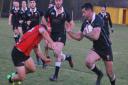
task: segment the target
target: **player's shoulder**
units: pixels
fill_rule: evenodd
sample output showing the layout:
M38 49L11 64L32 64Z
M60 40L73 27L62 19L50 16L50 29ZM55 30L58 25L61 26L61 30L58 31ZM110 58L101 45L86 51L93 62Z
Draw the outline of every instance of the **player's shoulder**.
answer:
M11 14L12 13L16 10L12 7L11 9L10 9Z
M103 20L100 16L96 14L95 17L94 21L92 23L93 28L94 27L98 26L102 27L103 24Z
M81 27L81 32L85 31L84 30L84 29L88 23L88 20L86 19L84 19L82 24Z
M26 13L30 13L30 9L29 7L26 11Z
M98 22L102 22L103 18L102 20L101 16L96 14L95 16L95 20L93 21Z
M110 16L110 13L108 12L106 12L107 16Z
M41 8L40 10L38 7L36 11L38 12L42 12Z
M25 13L27 13L25 14L29 16L31 13L30 8L28 8Z
M101 18L102 15L100 11L97 15L99 15Z
M50 12L55 11L54 6L49 8L48 7L47 12Z

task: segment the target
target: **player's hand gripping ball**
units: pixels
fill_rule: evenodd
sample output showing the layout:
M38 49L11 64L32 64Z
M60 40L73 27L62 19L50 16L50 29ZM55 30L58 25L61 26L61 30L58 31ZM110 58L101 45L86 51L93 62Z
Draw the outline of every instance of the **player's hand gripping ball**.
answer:
M84 29L83 34L85 35L93 31L93 27L91 25L87 25Z

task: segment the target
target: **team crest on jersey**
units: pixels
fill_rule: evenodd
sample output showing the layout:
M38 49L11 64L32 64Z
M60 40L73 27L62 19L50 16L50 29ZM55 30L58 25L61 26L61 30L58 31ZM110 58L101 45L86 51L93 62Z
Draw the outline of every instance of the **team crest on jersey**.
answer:
M23 11L21 11L21 14L23 14Z
M55 13L53 12L51 12L51 15L55 15Z
M105 17L108 18L107 14Z
M31 15L32 14L28 14L29 18Z
M60 38L59 36L58 41L61 41L61 37Z
M64 18L64 13L62 13L61 16L61 18Z
M36 11L35 16L38 16L38 13Z

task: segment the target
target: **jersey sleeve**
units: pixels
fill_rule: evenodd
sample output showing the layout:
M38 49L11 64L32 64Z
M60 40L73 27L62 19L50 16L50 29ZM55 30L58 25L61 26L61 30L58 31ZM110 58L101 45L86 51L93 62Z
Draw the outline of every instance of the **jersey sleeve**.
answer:
M85 27L86 27L86 23L84 21L81 27L80 32L83 32Z
M29 21L31 16L30 11L28 9L25 14L26 16L26 21Z
M48 8L45 12L44 16L46 19L50 16L50 12L51 8Z
M44 12L42 11L40 11L40 16L44 16Z
M41 9L37 10L39 11L41 17L45 15L44 14L43 10L39 10Z
M94 27L92 28L101 27L102 29L103 25L103 20L99 17L98 16L92 25Z
M86 27L87 23L86 20L86 18L81 26L80 32L83 32L85 27Z
M10 14L13 14L14 12L14 10L12 8L10 11Z
M66 11L66 21L70 22L72 19L70 14Z

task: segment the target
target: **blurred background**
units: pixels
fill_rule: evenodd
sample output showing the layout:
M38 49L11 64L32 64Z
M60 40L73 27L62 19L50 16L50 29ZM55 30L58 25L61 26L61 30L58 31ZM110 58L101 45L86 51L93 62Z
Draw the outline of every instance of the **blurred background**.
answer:
M90 2L95 6L95 10L98 14L99 13L101 9L100 10L101 6L105 4L107 6L107 10L111 15L112 20L113 24L119 24L128 25L128 0L64 0L64 4L63 4L66 9L69 9L67 10L71 13L73 13L73 18L76 20L81 20L82 16L81 18L81 5L86 2ZM1 17L8 17L10 8L12 4L12 1L14 0L0 0L0 9ZM46 10L48 6L48 3L53 1L51 0L37 0L37 4L38 8L43 9L41 10ZM23 0L19 0L20 2ZM30 0L25 0L28 1Z

